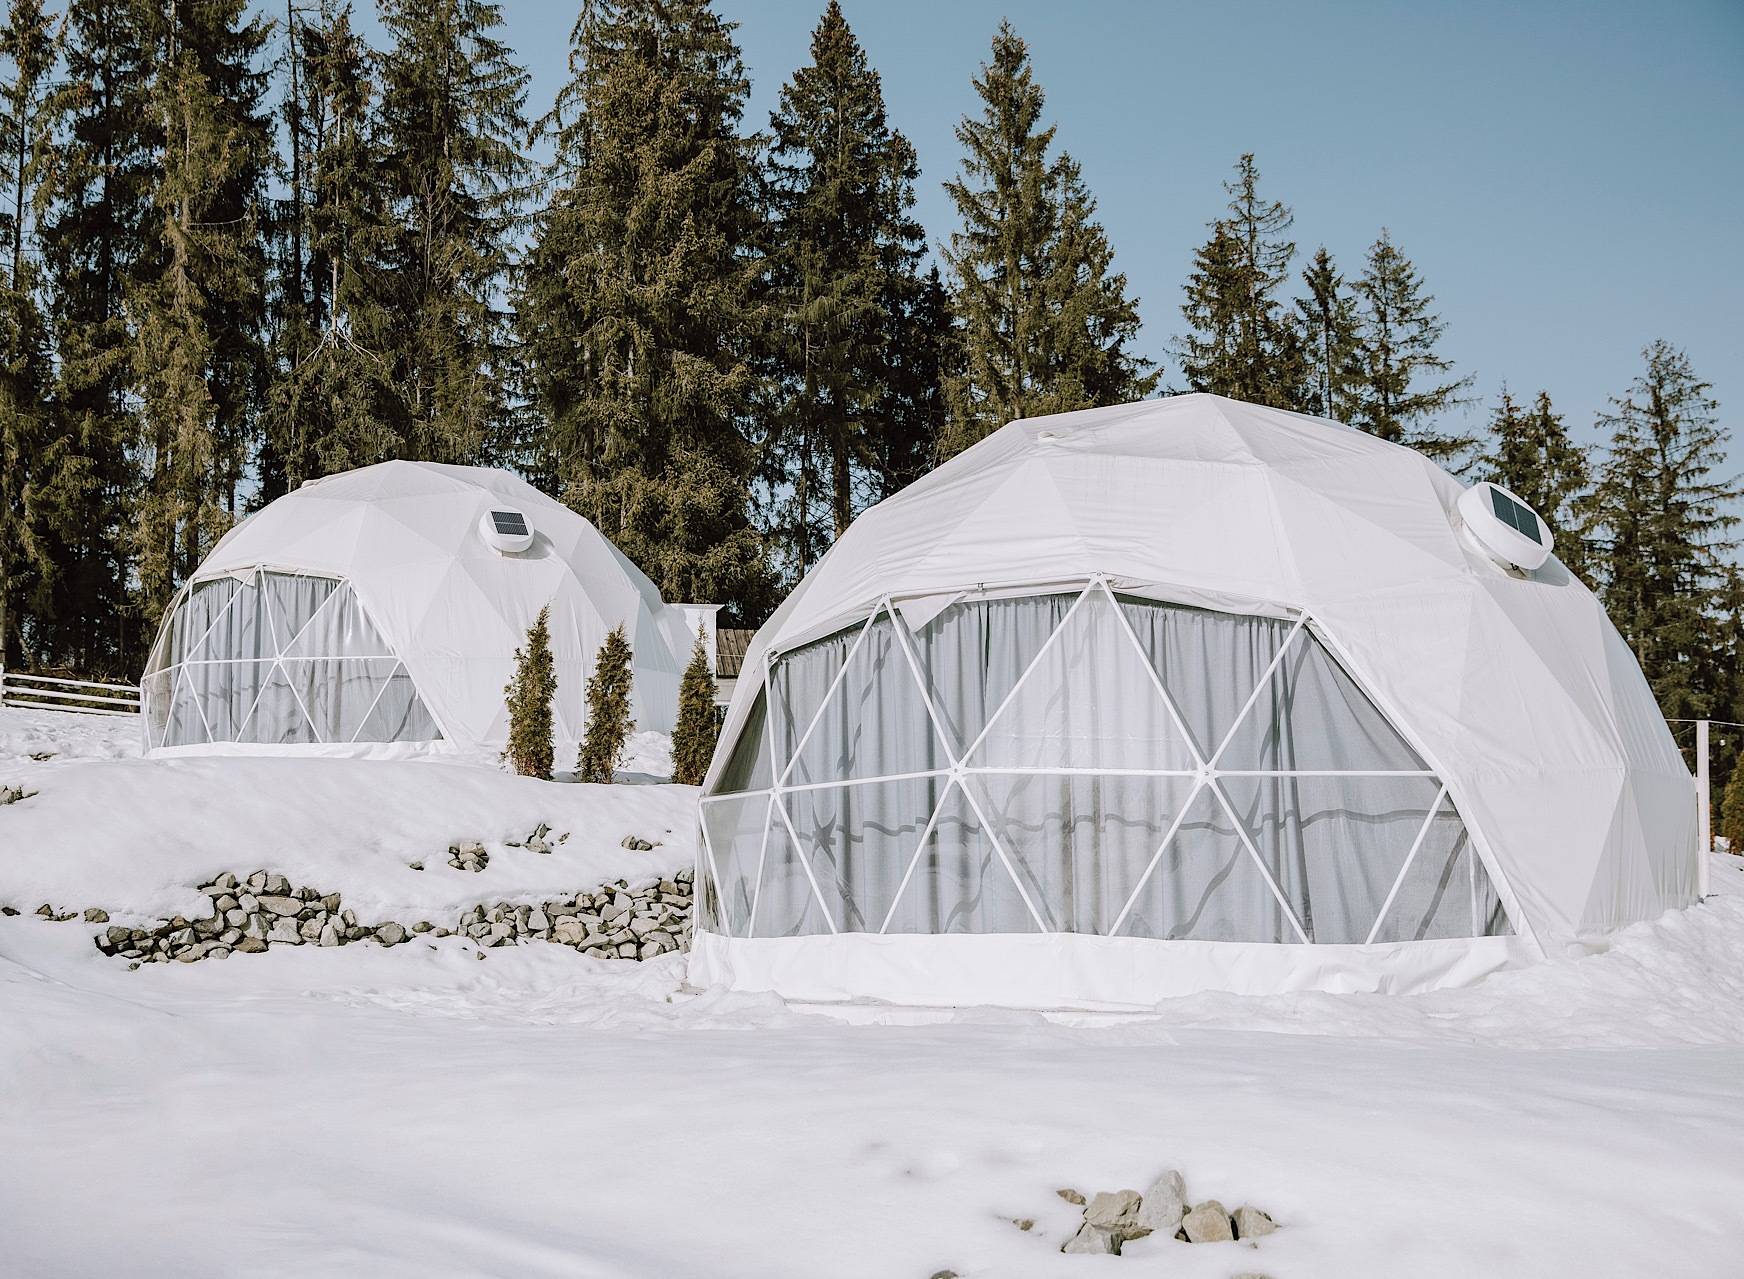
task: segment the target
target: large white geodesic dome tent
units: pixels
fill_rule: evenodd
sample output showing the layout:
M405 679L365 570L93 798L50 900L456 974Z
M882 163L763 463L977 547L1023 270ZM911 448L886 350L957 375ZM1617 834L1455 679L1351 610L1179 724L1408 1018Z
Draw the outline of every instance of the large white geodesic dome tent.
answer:
M572 752L586 722L585 683L602 640L623 623L633 650L633 711L639 728L670 730L691 638L682 610L665 605L653 584L588 521L508 471L392 461L309 482L245 519L219 542L169 608L141 681L146 743L153 751L383 754L436 753L502 746L508 732L504 691L528 627L547 604L558 685L553 717L559 750Z
M1471 981L1697 897L1694 785L1637 664L1590 592L1552 557L1528 572L1487 553L1484 542L1522 538L1544 558L1550 535L1527 508L1487 489L1489 508L1459 505L1465 486L1419 454L1333 423L1200 394L1012 423L859 519L756 637L735 693L701 803L703 904L691 961L691 979L807 999L1130 1009L1196 989L1414 991Z

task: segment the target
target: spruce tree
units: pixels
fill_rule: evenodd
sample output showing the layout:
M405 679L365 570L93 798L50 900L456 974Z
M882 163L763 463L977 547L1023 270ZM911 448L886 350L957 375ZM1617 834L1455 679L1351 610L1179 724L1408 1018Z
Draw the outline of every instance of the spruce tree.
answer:
M1190 388L1268 406L1295 409L1309 401L1309 372L1301 338L1286 303L1278 296L1295 254L1295 244L1284 237L1294 221L1290 209L1279 201L1264 200L1258 192L1259 174L1252 152L1239 158L1235 178L1223 185L1229 198L1226 215L1213 223L1211 239L1197 253L1182 311L1191 331L1176 340L1175 350Z
M23 653L22 615L29 587L53 569L37 560L30 509L36 497L29 479L39 448L49 439L48 418L55 410L47 398L53 375L49 337L40 304L39 274L26 246L46 160L50 134L49 77L59 54L54 24L38 0L17 0L0 30L0 55L8 76L0 89L0 149L6 158L0 187L9 197L0 212L0 232L6 241L5 277L0 282L0 666L17 665Z
M716 687L703 630L700 626L691 657L681 680L677 718L672 739L673 782L683 785L700 785L706 775L715 746L718 729L715 707Z
M156 255L150 198L157 143L152 106L151 15L133 0L71 0L66 11L63 84L54 97L55 139L40 196L45 205L37 228L56 358L55 416L39 445L30 474L32 532L44 570L32 605L35 646L41 658L93 673L138 671L149 621L132 605L129 539L136 482L135 448L140 432L123 298Z
M887 363L885 378L877 390L883 403L877 413L884 428L869 440L869 497L874 501L884 500L919 479L932 468L949 416L946 387L962 370L960 335L952 318L949 294L936 265L895 296L884 315L883 338Z
M767 282L781 388L766 451L766 482L778 555L793 576L802 576L880 487L873 458L906 445L916 431L902 400L881 392L895 377L895 352L938 347L942 335L903 323L922 287L919 270L926 238L911 214L918 167L912 145L888 125L879 76L871 69L836 0L832 0L812 35L811 60L785 84L771 122L767 183L771 219Z
M379 261L389 230L380 140L369 108L376 94L372 53L351 25L351 5L325 0L313 22L295 14L288 77L299 105L293 114L304 135L294 159L304 175L294 186L290 219L281 238L284 276L296 282L285 289L275 354L277 373L269 403L269 439L277 473L262 462L261 501L296 485L307 479L382 461L405 453L406 405L394 380L397 334L384 299L384 272Z
M552 704L557 685L549 633L549 606L542 607L527 633L525 645L516 651L513 677L505 689L509 724L507 746L503 754L517 774L551 781L553 762L553 721Z
M1384 229L1368 253L1363 274L1356 283L1360 315L1358 373L1352 388L1350 424L1390 441L1407 445L1459 470L1476 441L1472 436L1452 433L1436 420L1462 404L1472 378L1448 378L1452 364L1435 349L1446 326L1431 309L1433 297L1424 292L1420 275Z
M509 319L501 300L509 279L523 183L529 167L522 154L527 76L498 37L502 7L482 0L384 0L380 19L392 42L381 62L380 143L372 158L386 187L390 225L380 254L385 280L386 331L393 333L391 379L402 399L404 454L419 459L472 464L506 459L515 451Z
M151 200L155 214L149 258L128 284L125 302L148 468L130 539L144 619L155 625L178 583L190 573L233 520L263 386L263 262L257 218L270 150L269 130L257 103L264 86L253 64L268 31L262 19L245 20L245 0L213 0L171 7L147 28L153 66L149 106L158 132Z
M1578 575L1586 573L1584 502L1591 483L1586 451L1572 440L1546 392L1540 390L1530 409L1517 403L1504 387L1489 423L1489 449L1481 461L1482 476L1516 493L1549 523L1555 537L1557 558Z
M747 435L761 321L752 296L761 227L751 143L738 132L748 86L732 27L704 0L600 0L585 6L572 34L571 76L543 124L554 150L515 301L530 395L543 424L535 468L652 578L666 598L720 601L740 621L761 615L772 595L760 539L750 520L751 487L757 459Z
M632 652L622 623L610 632L597 653L593 671L587 683L588 723L578 756L577 773L581 782L611 783L634 725L630 715L632 684Z
M1353 410L1352 388L1359 375L1359 322L1356 301L1325 247L1320 247L1301 277L1307 295L1296 300L1297 320L1307 372L1307 384L1301 407L1304 411L1339 422L1348 421Z
M1158 377L1148 362L1129 349L1139 330L1137 302L1127 296L1125 276L1112 271L1112 252L1077 164L1066 154L1052 155L1055 127L1042 125L1043 91L1035 81L1026 44L1007 23L1002 23L975 85L983 104L981 115L962 119L955 133L964 149L960 173L946 185L962 223L944 254L950 274L952 306L961 330L961 371L946 383L950 419L939 449L943 457L960 451L1012 419L1139 399L1154 389Z
M1594 521L1601 594L1610 617L1636 654L1667 718L1711 718L1731 703L1733 675L1714 641L1723 594L1735 578L1731 566L1741 543L1731 534L1739 519L1732 511L1744 492L1736 480L1715 475L1725 461L1729 432L1719 423L1718 406L1682 352L1660 339L1643 350L1645 369L1598 423L1611 434L1589 509Z

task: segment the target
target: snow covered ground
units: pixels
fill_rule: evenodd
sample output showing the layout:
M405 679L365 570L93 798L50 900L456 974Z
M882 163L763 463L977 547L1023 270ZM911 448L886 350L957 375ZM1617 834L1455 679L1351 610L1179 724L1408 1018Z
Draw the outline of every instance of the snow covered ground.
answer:
M678 956L643 964L597 962L555 945L490 951L483 963L457 938L384 949L369 944L145 967L132 973L90 946L91 927L28 916L0 919L0 1273L32 1274L962 1277L1155 1274L1205 1279L1414 1276L1732 1276L1744 1270L1744 861L1717 857L1714 898L1698 908L1627 930L1607 953L1493 977L1478 987L1412 999L1296 994L1171 1000L1154 1015L1069 1026L1029 1014L862 1009L853 1023L765 999L686 990ZM9 744L0 777L42 793L0 810L0 899L35 906L19 885L58 873L37 863L134 831L131 848L175 873L138 872L139 890L171 897L170 879L197 864L174 835L216 854L254 807L251 839L299 822L301 839L228 855L226 868L272 864L329 827L345 782L298 776L294 796L259 797L279 779L237 774L236 803L196 806L218 780L199 771L166 783L176 797L154 808L131 770L158 766L111 757L99 733L80 743L43 729L62 756L40 764ZM377 850L370 858L312 869L360 877L334 889L410 904L418 873L384 867L433 836L501 837L564 801L541 793L574 792L576 826L606 789L462 778L459 765L370 763ZM1193 1197L1256 1203L1283 1228L1252 1247L1150 1239L1118 1258L1063 1257L1056 1250L1078 1214L1053 1193L1143 1187L1165 1167L1179 1167ZM614 787L612 828L673 826L672 855L688 837L682 791L668 787ZM476 811L473 830L448 830L438 812Z

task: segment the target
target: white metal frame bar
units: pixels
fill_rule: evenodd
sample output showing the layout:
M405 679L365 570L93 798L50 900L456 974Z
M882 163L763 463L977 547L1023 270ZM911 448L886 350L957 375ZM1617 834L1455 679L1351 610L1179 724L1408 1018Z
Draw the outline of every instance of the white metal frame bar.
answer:
M959 785L957 777L952 777L946 784L925 826L922 830L914 852L908 862L900 882L878 931L881 936L886 933L914 873L919 861L953 791Z
M961 763L952 751L950 741L929 693L917 659L910 645L906 627L896 616L887 596L881 603L891 614L895 633L938 740L947 757L952 760L952 775L958 779L959 787L974 810L988 840L1040 932L1045 934L1054 931L1048 927L1024 886L992 823L988 820L971 788L964 783Z
M783 785L796 765L800 756L843 681L854 658L864 644L883 606L882 602L867 619L832 680L806 728L794 746L785 767L777 780Z
M1364 945L1373 944L1390 910L1448 794L1447 788L1444 783L1439 789L1400 869L1364 941Z

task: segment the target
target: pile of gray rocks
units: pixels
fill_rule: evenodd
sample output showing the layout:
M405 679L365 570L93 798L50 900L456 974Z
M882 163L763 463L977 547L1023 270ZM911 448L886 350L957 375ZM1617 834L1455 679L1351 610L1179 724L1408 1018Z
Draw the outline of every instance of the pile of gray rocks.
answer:
M199 889L211 900L211 914L190 920L179 915L140 929L114 924L94 939L100 951L139 963L196 960L263 951L271 945L303 945L333 946L370 939L389 945L405 940L406 931L400 924L364 925L342 903L340 895L305 886L294 886L284 875L260 870L242 878L227 871Z
M7 785L0 785L0 805L10 805L31 797L39 793L35 791L28 791L19 786Z
M632 888L624 879L594 890L531 905L504 902L468 908L452 929L428 921L365 923L343 904L339 894L292 884L284 875L261 870L242 878L227 872L200 888L211 901L211 914L194 919L177 916L138 929L114 924L95 936L95 944L104 954L128 959L134 968L144 963L185 962L263 951L275 945L338 946L367 940L393 947L420 935L469 937L485 949L535 940L565 945L602 959L645 959L687 947L690 929L693 872L687 868L668 879ZM75 912L60 912L45 904L37 913L56 920L76 919ZM99 907L84 912L86 922L107 922L109 916Z
M599 958L647 959L686 947L690 930L693 873L688 867L670 879L633 889L624 879L591 893L580 893L531 905L500 902L490 907L478 904L462 915L458 932L488 948L534 940L566 945Z
M1247 1204L1230 1212L1216 1199L1194 1205L1188 1200L1183 1176L1176 1170L1168 1170L1158 1177L1142 1195L1133 1189L1096 1193L1087 1200L1077 1190L1063 1189L1057 1193L1069 1202L1083 1205L1083 1221L1076 1233L1061 1246L1062 1253L1121 1254L1123 1244L1157 1234L1187 1243L1204 1243L1255 1239L1278 1229L1269 1214Z

